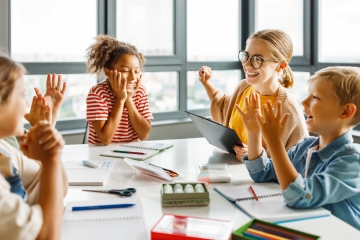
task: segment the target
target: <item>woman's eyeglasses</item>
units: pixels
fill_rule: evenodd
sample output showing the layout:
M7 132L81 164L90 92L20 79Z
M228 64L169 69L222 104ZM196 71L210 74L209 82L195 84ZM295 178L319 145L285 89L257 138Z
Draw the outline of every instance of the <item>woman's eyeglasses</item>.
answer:
M255 69L259 69L262 66L263 62L271 61L272 62L278 62L274 60L265 60L261 57L257 56L252 56L247 53L248 52L243 51L239 51L238 57L239 61L243 63L244 65L250 58L250 63Z

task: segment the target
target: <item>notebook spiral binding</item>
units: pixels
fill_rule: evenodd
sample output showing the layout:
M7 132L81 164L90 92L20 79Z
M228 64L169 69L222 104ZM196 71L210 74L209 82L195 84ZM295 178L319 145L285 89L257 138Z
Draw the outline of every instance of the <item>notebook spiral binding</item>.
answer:
M92 222L107 221L111 221L128 220L135 220L142 219L142 216L129 216L127 217L122 217L104 218L97 218L79 219L66 219L62 221L66 223L79 222Z
M86 167L82 168L64 168L67 170L110 170L110 168L95 168Z
M134 146L120 145L120 146L124 147L135 148L139 149L152 150L158 150L156 149L150 148L138 146Z
M262 195L258 196L259 199L273 197L281 196L283 194L279 193L276 193L278 194L274 194ZM242 201L255 200L255 197L248 197L244 198L238 198L234 201L240 201L240 202Z

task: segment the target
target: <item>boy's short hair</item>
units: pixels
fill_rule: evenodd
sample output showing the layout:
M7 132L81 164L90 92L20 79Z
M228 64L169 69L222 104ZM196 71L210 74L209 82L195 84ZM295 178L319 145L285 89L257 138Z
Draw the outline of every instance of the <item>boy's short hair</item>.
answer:
M354 115L353 120L349 126L355 126L360 123L360 67L338 66L335 67L328 67L320 70L310 77L308 81L309 82L313 81L314 79L321 78L331 83L333 92L337 98L340 105L344 105L348 103L353 103L356 107L356 111Z

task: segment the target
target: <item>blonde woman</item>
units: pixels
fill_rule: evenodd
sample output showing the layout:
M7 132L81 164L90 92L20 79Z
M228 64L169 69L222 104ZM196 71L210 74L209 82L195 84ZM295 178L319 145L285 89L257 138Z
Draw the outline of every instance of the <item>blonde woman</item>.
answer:
M199 70L199 80L203 85L211 102L210 110L212 118L216 121L235 130L244 144L244 147L234 145L234 150L239 161L242 161L242 156L247 152L248 134L240 115L236 110L235 105L239 105L241 109L245 110L246 99L253 93L258 93L261 105L265 104L269 99L273 106L276 101L282 101L283 113L289 113L290 115L281 138L283 144L287 151L299 141L308 135L303 114L299 104L286 92L286 88L291 88L294 83L294 76L288 64L292 58L293 46L290 38L284 31L273 29L257 31L247 39L245 50L240 51L238 57L243 66L245 75L245 79L236 86L234 93L230 96L217 89L209 80L212 75L212 71L210 67L204 66ZM264 140L263 147L267 149Z

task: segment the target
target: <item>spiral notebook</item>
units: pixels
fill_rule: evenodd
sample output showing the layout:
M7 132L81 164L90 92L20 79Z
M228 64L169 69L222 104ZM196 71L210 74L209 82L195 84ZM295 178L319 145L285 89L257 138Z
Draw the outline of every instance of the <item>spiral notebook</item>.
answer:
M69 202L66 207L63 217L61 240L86 239L104 239L108 240L123 239L141 240L148 239L142 206L139 198L128 198L124 199L107 199L87 201L83 201ZM72 206L87 206L98 205L121 204L128 204L126 203L135 204L135 206L126 208L119 208L95 210L72 211Z
M321 217L330 216L330 212L324 208L306 209L295 209L287 206L283 197L280 185L273 183L253 183L251 185L259 199L257 202L249 189L249 185L221 186L217 186L213 189L216 191L228 200L236 205L240 209L251 217L266 221L279 223L283 222L307 219Z
M87 166L83 166L82 161L78 160L79 161L65 161L63 162L68 178L69 186L103 186L110 175L112 170L115 165L116 161L115 160L103 161L90 161L96 163L101 167L97 168L92 168Z
M140 141L138 142L131 142L122 144L115 148L111 150L109 150L100 154L102 156L120 158L130 158L136 160L143 161L166 150L173 146L174 145L168 144L157 143L151 142L146 142Z

